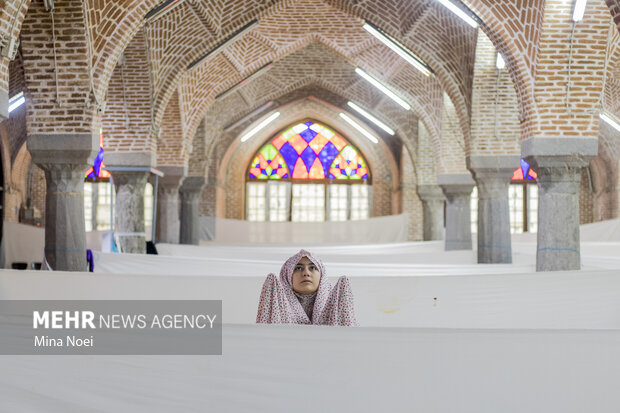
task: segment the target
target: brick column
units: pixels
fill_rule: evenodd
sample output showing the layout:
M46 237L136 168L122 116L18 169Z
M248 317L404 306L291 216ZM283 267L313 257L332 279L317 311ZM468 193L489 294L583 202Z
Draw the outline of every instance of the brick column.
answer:
M524 159L538 172L538 223L536 271L576 270L580 269L579 206L579 189L581 177L581 168L585 167L598 153L598 140L591 138L532 138L522 142L522 152Z
M474 176L478 190L477 248L478 263L512 263L508 189L514 170L519 167L520 159L519 155L490 156L472 156L467 159L468 167Z
M471 221L471 217L470 196L475 183L470 174L444 174L438 175L438 182L446 198L446 223L445 250L472 250Z
M49 266L56 271L86 271L86 249L84 207L84 174L93 160L98 150L98 136L90 134L72 134L62 135L32 135L28 137L27 147L32 157L33 162L43 169L46 177L45 238L45 258Z
M423 207L423 241L436 240L444 240L444 209L445 197L441 188L437 185L430 185L417 185L417 191L419 196L422 201Z
M199 203L202 189L205 183L205 177L191 176L184 179L179 191L181 196L181 217L180 244L198 245L200 236Z
M178 202L179 204L179 189L182 179L187 174L187 169L183 167L169 166L162 166L157 168L165 174L159 181L158 185L157 204L156 237L157 242L178 244L179 240L180 226Z

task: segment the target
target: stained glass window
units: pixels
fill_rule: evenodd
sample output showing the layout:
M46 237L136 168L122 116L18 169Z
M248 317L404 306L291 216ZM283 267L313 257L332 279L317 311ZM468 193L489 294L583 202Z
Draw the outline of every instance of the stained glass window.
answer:
M321 179L362 180L369 179L370 175L366 161L357 150L344 139L326 127L312 121L308 121L293 126L263 146L251 163L248 174L250 180L259 179Z
M515 170L513 174L512 181L516 181L533 180L537 179L537 173L532 169L531 169L529 164L525 160L521 159L521 166Z

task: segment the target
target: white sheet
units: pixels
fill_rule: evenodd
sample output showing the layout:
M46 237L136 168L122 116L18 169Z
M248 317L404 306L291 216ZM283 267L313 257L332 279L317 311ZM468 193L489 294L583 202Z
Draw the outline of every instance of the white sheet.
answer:
M294 222L253 222L240 220L205 217L200 217L200 240L214 240L221 243L259 243L282 244L298 243L319 244L365 244L395 242L403 242L407 240L408 219L406 214L376 217L365 220L355 221L308 223Z
M362 326L434 328L571 329L620 329L620 278L617 271L579 271L546 273L437 276L368 276L351 277L357 317ZM255 321L260 291L265 276L187 276L180 272L173 275L159 275L103 274L21 271L0 271L0 299L204 299L223 300L223 320L229 324L249 324Z
M547 413L618 413L620 394L616 388L620 380L620 331L439 330L384 328L344 328L309 326L241 326L224 326L223 356L38 356L0 357L0 396L2 411L59 413L76 412L216 412L220 413L339 412L417 412L504 413L542 412Z

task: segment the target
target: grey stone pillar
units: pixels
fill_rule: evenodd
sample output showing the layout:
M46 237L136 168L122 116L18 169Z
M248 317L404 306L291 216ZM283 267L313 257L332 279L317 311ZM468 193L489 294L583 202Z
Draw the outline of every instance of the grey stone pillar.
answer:
M532 138L522 142L522 152L524 159L538 172L538 222L536 271L576 270L580 269L579 206L579 189L581 177L581 168L586 166L598 153L598 140L591 138Z
M73 134L71 135L32 135L28 137L27 146L33 161L44 170L46 178L45 237L45 258L49 266L55 271L86 271L86 247L84 209L84 174L93 160L99 148L98 136L90 134Z
M419 196L422 201L423 207L423 240L427 241L432 240L444 240L444 209L445 197L441 188L437 185L417 185L417 191Z
M511 243L508 189L514 170L520 166L520 156L502 155L498 156L472 156L467 159L468 168L474 175L478 190L477 247L478 263L512 263Z
M446 221L445 250L472 250L471 221L471 217L470 196L475 183L470 173L466 174L444 174L438 175L438 182L443 191L446 198Z
M144 191L151 167L154 163L154 153L148 152L111 152L104 155L104 160L112 176L116 193L114 209L114 234L122 253L146 254L144 204Z
M149 174L147 171L111 171L116 193L114 209L114 234L121 252L142 254L146 253L144 205L144 193L145 187Z
M161 166L157 168L164 173L163 177L159 179L158 183L157 206L156 233L156 238L157 242L179 244L180 223L179 218L179 189L182 179L187 172L187 168L171 166Z
M191 176L184 179L179 191L181 196L181 215L180 244L198 245L200 237L199 204L202 189L205 183L205 177Z

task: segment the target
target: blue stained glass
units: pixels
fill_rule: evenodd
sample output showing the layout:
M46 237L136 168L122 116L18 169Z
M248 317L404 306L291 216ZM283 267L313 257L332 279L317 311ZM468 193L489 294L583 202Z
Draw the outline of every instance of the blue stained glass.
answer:
M102 160L103 162L104 151L102 147L100 147L100 149L94 161L94 172L96 176L100 176L100 171Z
M288 173L286 174L281 178L285 179L289 178L289 174Z
M286 142L280 149L280 153L285 161L287 165L289 172L294 170L297 159L299 155L297 153L290 143Z
M329 173L328 178L331 179L335 179L335 176L331 173Z
M525 178L527 175L530 180L532 178L528 176L529 168L530 170L530 165L523 159L521 159L521 169Z
M310 142L317 134L318 133L314 131L308 128L308 129L305 130L299 133L299 134L306 142L310 143Z
M249 173L249 177L253 179L254 179L257 177L251 173Z
M305 125L309 127L313 125L315 123L311 121L306 121L308 122L304 122L304 126Z
M368 174L366 174L362 176L362 179L368 179Z
M325 172L328 172L336 156L338 155L339 151L332 142L328 142L321 151L318 156L321 163Z
M528 174L527 177L528 180L534 180L534 178Z
M261 173L265 175L267 175L267 173L265 169L261 169Z
M306 170L309 172L317 156L312 149L311 149L309 145L301 154L300 156L306 167Z

